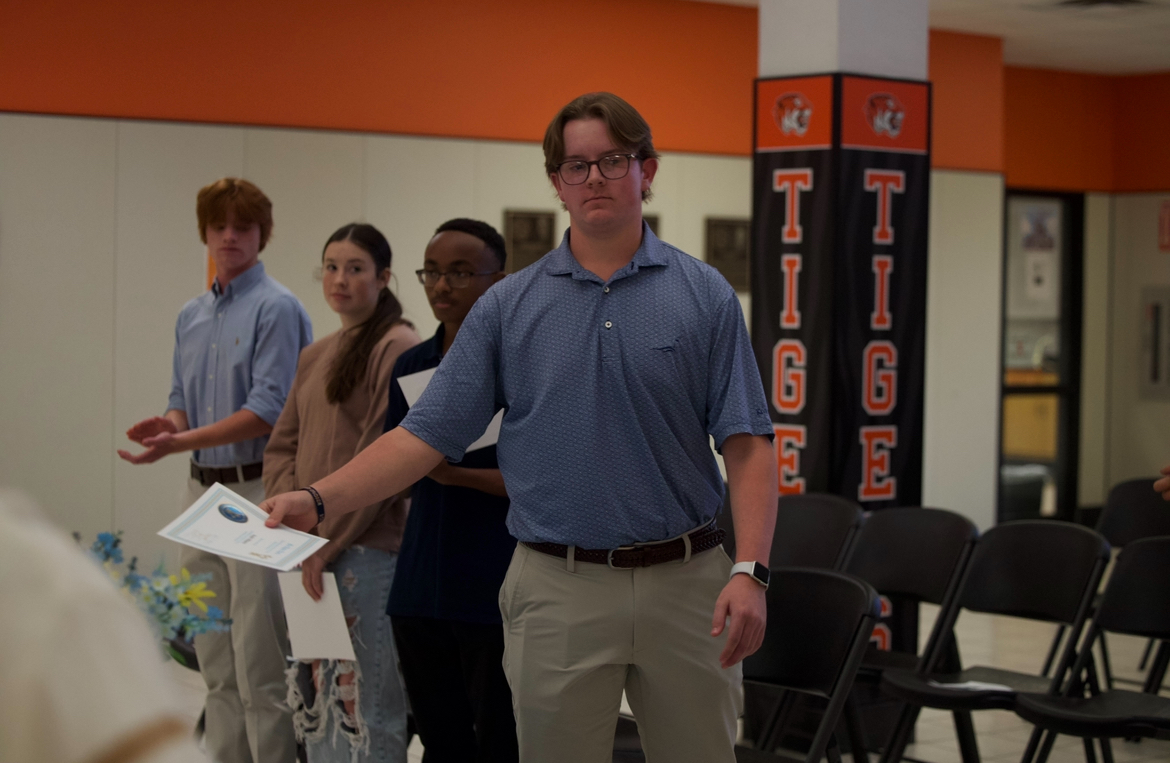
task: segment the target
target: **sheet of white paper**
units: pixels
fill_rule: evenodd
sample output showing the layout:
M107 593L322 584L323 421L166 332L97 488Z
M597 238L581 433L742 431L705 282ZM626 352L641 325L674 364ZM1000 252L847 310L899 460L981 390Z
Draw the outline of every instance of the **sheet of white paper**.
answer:
M408 406L413 407L429 383L437 368L432 368L397 378ZM496 444L499 437L503 414L503 409L493 417L483 435L467 448L467 452L473 451Z
M284 605L291 649L295 659L338 659L355 660L355 655L341 605L335 575L329 571L322 574L324 593L320 601L313 601L303 586L301 571L279 573L278 577Z
M944 683L931 680L927 682L931 687L968 691L1013 691L1013 689L1007 685L976 681L969 681L958 683Z
M157 533L162 537L227 558L231 558L285 571L292 569L326 543L326 539L291 529L283 525L276 528L267 528L264 523L268 515L258 507L219 483L215 483L191 507Z

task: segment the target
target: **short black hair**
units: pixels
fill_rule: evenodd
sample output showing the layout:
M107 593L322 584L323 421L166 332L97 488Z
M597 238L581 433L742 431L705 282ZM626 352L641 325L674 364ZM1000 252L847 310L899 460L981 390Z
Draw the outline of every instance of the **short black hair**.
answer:
M505 270L507 257L505 241L499 232L491 225L482 221L466 218L455 218L445 222L436 229L435 235L448 231L456 231L466 233L480 239L491 250L498 260L501 270Z

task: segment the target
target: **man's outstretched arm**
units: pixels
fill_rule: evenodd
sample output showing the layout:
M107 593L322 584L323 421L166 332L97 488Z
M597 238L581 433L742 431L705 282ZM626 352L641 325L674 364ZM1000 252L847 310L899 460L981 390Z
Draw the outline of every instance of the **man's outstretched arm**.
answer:
M319 493L325 506L326 515L331 517L350 512L379 502L404 490L423 477L443 459L443 454L400 426L383 435L340 469L312 485ZM259 507L271 515L265 525L274 527L282 523L295 529L306 531L317 525L316 503L308 492L301 490L278 495L265 500Z

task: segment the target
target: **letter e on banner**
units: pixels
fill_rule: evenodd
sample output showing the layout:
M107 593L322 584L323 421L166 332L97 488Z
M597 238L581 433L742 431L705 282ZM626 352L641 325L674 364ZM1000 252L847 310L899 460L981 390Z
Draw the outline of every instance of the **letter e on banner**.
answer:
M862 426L860 430L860 442L862 446L862 481L858 488L858 501L893 500L896 496L896 478L891 476L891 450L897 446L897 426Z
M863 385L863 409L871 416L889 415L894 409L897 402L897 349L889 340L874 340L867 344L863 353L864 376Z
M806 352L804 343L797 339L782 339L774 347L772 376L773 380L773 404L777 411L783 414L799 414L805 406Z
M864 173L864 190L877 192L877 219L873 231L873 243L887 245L894 243L894 229L892 223L892 193L904 193L905 181L905 172L900 170L886 170L866 169Z
M801 243L803 239L803 231L800 221L800 191L810 191L813 186L813 170L809 168L777 169L773 171L773 191L786 193L785 216L785 223L782 230L782 243Z
M779 481L778 479L779 495L800 494L805 492L805 479L800 476L800 452L806 445L806 428L801 425L787 425L773 424Z

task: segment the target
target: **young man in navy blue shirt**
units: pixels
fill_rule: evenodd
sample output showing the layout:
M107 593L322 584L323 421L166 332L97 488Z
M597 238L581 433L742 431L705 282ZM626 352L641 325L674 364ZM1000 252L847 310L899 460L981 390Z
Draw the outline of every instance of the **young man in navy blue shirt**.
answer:
M519 759L510 691L501 664L504 648L498 593L517 543L504 526L509 504L493 445L468 452L456 465L443 460L413 487L411 505L388 607L414 717L429 763L509 763ZM440 327L432 338L399 356L391 379L386 431L397 427L409 410L399 378L437 367L452 344L467 313L488 288L502 278L506 259L504 240L492 226L476 220L454 219L440 225L427 247L419 277Z

